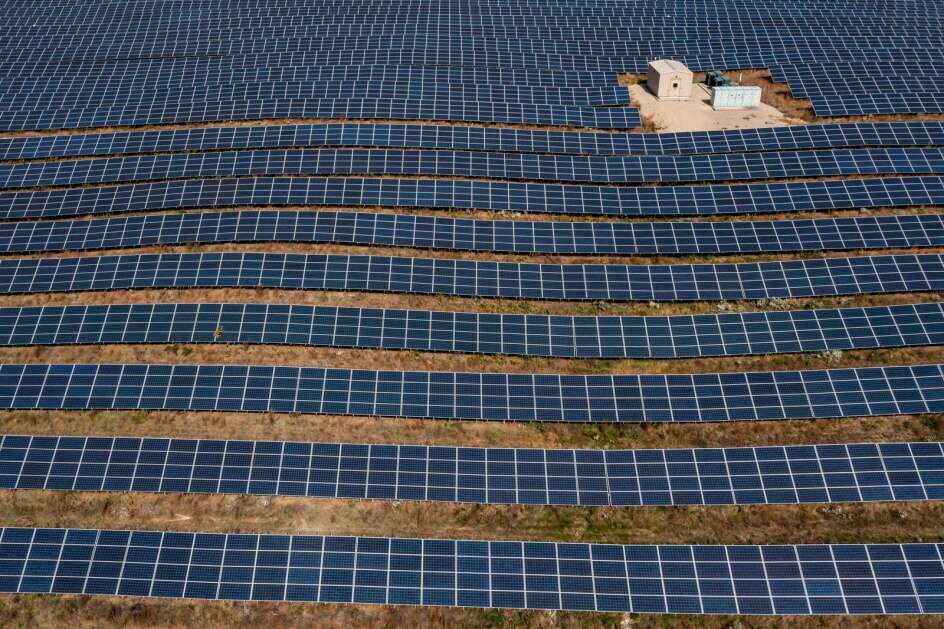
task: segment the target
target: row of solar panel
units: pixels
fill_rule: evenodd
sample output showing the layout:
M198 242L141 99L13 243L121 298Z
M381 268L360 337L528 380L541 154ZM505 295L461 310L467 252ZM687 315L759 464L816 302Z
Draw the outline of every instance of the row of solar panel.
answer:
M492 252L596 255L691 254L812 251L897 248L944 247L944 214L935 214L813 219L796 221L616 223L475 220L413 215L345 212L269 210L166 214L90 220L0 223L0 253L70 251L164 245L279 242L302 243L326 243Z
M944 444L937 442L650 450L560 450L215 440L160 438L64 437L0 435L0 487L7 489L160 492L296 496L475 503L605 506L775 504L944 500Z
M635 25L641 42L666 41L696 42L698 29L720 19L731 24L732 40L754 37L772 37L779 33L786 38L808 38L821 33L823 37L865 36L892 16L896 16L903 28L898 32L919 35L939 35L941 30L935 17L891 11L880 14L853 15L850 9L813 14L757 12L744 3L738 3L739 14L715 5L709 11L691 12L676 4L662 10L635 11L631 16L608 7L602 13L565 16L551 13L510 13L506 5L493 5L488 11L460 14L440 11L435 7L398 7L397 12L367 11L352 13L334 9L328 14L307 11L304 7L283 8L273 7L271 13L233 9L226 13L209 14L196 12L163 18L150 14L133 19L111 15L96 17L92 14L75 17L59 14L51 19L45 15L28 18L30 40L52 46L61 41L73 41L79 46L98 43L110 36L118 43L132 41L136 38L146 41L177 36L187 41L197 38L213 41L239 31L247 31L247 35L265 35L289 37L377 37L425 32L440 34L518 38L541 37L580 41L593 38L594 29L599 29L601 41L627 39L627 28ZM2 33L7 36L23 29L14 22L27 14L8 10ZM675 10L678 20L670 24L657 22L669 10ZM77 20L84 25L81 32L69 31L65 22L73 23ZM702 40L711 41L719 37L716 33L702 31Z
M944 412L944 364L847 369L680 375L577 375L382 371L234 365L100 364L0 364L0 406L7 409L56 409L79 410L122 409L300 413L485 421L622 422L713 422L913 415Z
M381 20L377 15L363 14L356 20L341 20L306 11L304 7L294 7L290 14L273 6L273 13L235 11L214 14L190 13L185 18L160 19L153 13L133 19L135 29L126 28L129 22L112 17L100 18L87 14L82 17L83 28L81 34L69 28L76 18L62 18L58 13L51 19L45 14L28 18L36 40L53 42L65 39L113 37L117 41L135 37L139 32L149 36L206 36L237 31L317 37L332 35L351 37L408 33L420 31L500 37L556 37L562 39L588 39L598 32L600 40L618 40L626 38L627 28L634 27L642 39L692 40L699 31L705 39L713 35L703 28L722 19L735 37L760 33L806 34L821 32L825 36L865 35L884 25L892 15L902 26L901 31L924 35L941 34L937 20L928 16L894 11L858 15L848 9L830 12L820 12L815 14L756 12L751 4L737 3L737 13L716 3L708 11L692 12L680 5L671 6L680 20L668 26L656 21L666 13L637 13L633 19L617 14L565 18L552 15L502 15L500 11L462 16L423 11L387 12ZM6 37L23 30L15 21L25 15L22 9L8 14L0 33Z
M672 50L683 50L693 54L740 49L768 50L847 49L854 47L904 48L909 45L940 46L944 40L940 31L914 32L899 30L877 41L871 33L855 32L832 38L826 33L810 33L783 31L734 32L724 35L717 33L699 38L697 32L653 31L646 33L628 33L622 38L605 39L587 38L567 38L557 34L542 38L486 35L467 35L448 28L389 34L375 33L354 35L332 34L326 36L282 35L260 30L243 31L227 37L168 39L163 33L124 41L114 41L106 37L88 38L82 46L46 38L32 39L28 37L10 43L1 50L8 60L22 58L42 60L59 59L130 59L150 57L204 57L257 54L267 52L311 52L373 49L384 50L409 49L457 49L490 52L626 58ZM341 17L334 22L345 23L351 18ZM27 57L30 52L36 53L38 57Z
M416 120L478 122L621 129L632 129L640 125L638 110L627 108L586 108L549 105L522 105L510 103L490 103L447 98L422 100L378 100L362 99L340 100L275 100L236 102L207 102L166 106L158 104L97 109L8 110L0 119L0 130L40 130L180 123L298 118Z
M195 68L204 73L215 67L228 68L288 65L326 66L331 65L362 66L367 65L503 67L574 71L644 73L648 64L646 60L655 57L674 57L696 70L708 67L735 68L766 67L788 63L801 63L826 55L838 61L859 61L863 54L873 56L879 61L914 58L919 61L934 61L942 59L940 50L922 42L920 37L911 41L903 41L901 46L859 46L846 48L794 47L756 49L749 46L742 49L717 47L700 49L696 46L655 46L636 54L619 57L466 50L457 45L452 47L421 47L380 50L371 48L359 49L335 49L320 51L292 51L210 57L161 57L123 60L67 58L35 61L33 56L25 55L20 58L9 58L0 64L0 76L11 78L86 72L90 74L114 74L120 77L130 72L139 73L148 68L168 67L174 65Z
M803 151L681 156L600 156L542 155L514 153L380 149L314 149L239 151L138 156L0 165L0 188L72 185L161 179L253 175L304 175L365 174L414 175L608 183L719 181L853 175L944 173L944 147L927 148L869 148L826 151Z
M49 258L0 258L0 291L7 294L154 288L230 287L389 292L526 299L685 301L758 299L932 291L944 290L944 254L851 257L726 264L671 265L577 264L544 264L405 257L229 252Z
M378 80L390 80L391 73L448 77L448 82L468 82L471 77L480 77L472 82L513 84L511 76L534 73L525 85L554 86L553 75L565 78L571 86L613 86L619 72L646 72L646 63L640 60L622 62L592 63L584 58L510 55L492 55L487 58L463 58L457 54L432 56L431 52L402 51L398 53L373 51L329 60L310 55L258 55L254 57L155 59L104 62L22 63L0 64L0 76L7 83L88 85L95 82L116 85L136 84L139 88L171 87L201 84L208 86L262 80L276 81L349 80L367 74ZM793 55L769 54L765 57L731 53L703 57L683 56L679 59L694 67L765 67L806 61ZM868 52L881 64L908 58L917 63L941 63L941 53L928 50L911 50L906 58L902 50L872 50ZM828 51L842 63L856 61L862 57L850 57L837 51ZM586 78L579 78L582 73L590 73Z
M822 116L859 116L885 114L937 114L944 111L944 97L936 92L911 93L907 92L893 93L877 93L835 96L825 96L813 95L810 99L816 114Z
M800 62L780 65L769 68L772 80L779 83L796 82L801 82L804 75L814 76L818 79L822 78L827 81L843 82L849 80L870 80L874 78L865 71L871 67L881 73L889 72L898 73L898 72L922 75L927 75L933 72L934 64L920 61L910 62L906 59L877 62L872 64L865 60L861 60L839 62L831 60L823 60L819 62ZM807 86L798 85L797 90L802 91Z
M318 147L323 146L434 149L479 151L570 154L662 155L775 151L882 146L897 147L944 146L944 122L905 122L901 123L857 123L651 134L632 133L628 134L527 130L523 129L399 124L343 124L193 128L155 131L0 138L0 160L15 160L169 152Z
M225 343L270 344L589 358L671 358L848 350L944 344L944 302L856 308L661 316L584 316L493 314L273 304L170 304L54 306L0 308L0 346L135 343Z
M55 91L33 91L21 94L0 94L0 110L127 107L148 105L161 107L180 106L202 102L242 102L276 100L317 100L360 99L425 100L459 99L473 103L509 103L535 105L557 105L582 107L629 106L630 100L628 88L619 86L582 88L542 87L502 85L457 85L445 83L421 83L317 84L267 82L261 83L216 86L210 89L202 86L187 91L177 87L173 92L157 91L125 93L109 89L96 94L70 95Z
M203 180L189 180L57 190L0 191L0 219L42 218L141 211L254 205L275 206L298 205L445 208L541 213L629 216L674 216L770 213L859 208L932 206L944 204L944 177L882 178L704 186L615 187L496 182L439 179L262 177Z
M215 20L217 27L209 27L207 20L179 21L173 24L149 24L147 29L101 30L62 32L46 32L16 39L0 35L0 52L14 52L29 49L60 52L69 47L82 50L89 48L131 51L134 46L171 46L177 54L184 44L215 44L240 40L258 41L266 38L277 41L292 41L306 39L341 42L373 40L386 43L392 40L416 39L417 27L403 22L311 24L303 18L298 22L263 20L261 24L247 24L236 19ZM442 38L519 40L538 39L547 41L589 43L599 42L624 44L629 41L626 29L617 26L595 29L578 27L558 28L534 25L475 27L451 23L431 24L421 31L436 39ZM808 22L802 26L767 23L754 25L734 24L726 25L728 40L743 42L758 38L779 37L781 41L807 41L810 35L799 30L812 28ZM633 42L667 41L682 42L711 40L713 33L706 33L700 25L683 24L676 27L638 25L632 32ZM877 22L860 20L854 24L816 24L816 36L823 38L862 38L873 35ZM907 32L912 36L930 38L944 36L944 29L921 18L901 19L899 32Z
M507 12L507 6L496 5L487 11L512 22L484 28L474 21L463 25L457 14L437 15L435 9L422 20L415 19L428 10L399 6L390 23L378 19L382 4L367 8L335 7L321 16L298 12L299 23L289 22L286 16L281 23L273 23L276 12L254 27L235 25L233 18L245 20L247 16L239 11L226 22L216 19L216 28L210 28L207 19L190 14L172 22L115 19L110 28L76 32L70 37L43 29L30 30L18 41L11 41L0 51L17 54L34 48L62 54L71 45L78 54L86 49L98 53L118 54L132 52L136 43L145 54L161 53L167 56L224 54L225 47L242 39L254 45L267 38L274 42L300 41L327 48L343 49L359 47L459 43L526 42L534 36L537 50L553 50L560 54L622 54L650 46L675 45L706 47L757 43L761 46L812 45L839 47L867 41L870 34L864 24L826 25L768 23L754 28L735 26L727 39L715 32L703 33L699 40L697 26L680 20L676 27L643 21L638 33L615 30L630 19L643 17L645 13L634 12L630 15L616 7L608 7L604 13L613 20L598 38L581 21L598 17L590 14L576 15L577 20L570 27L556 27L544 25L545 18L563 16L546 13L531 21ZM889 41L894 44L914 38L937 38L942 34L938 23L914 17L903 19L903 24L916 24L915 32L905 28L889 34ZM178 22L187 25L170 38L170 28ZM431 27L410 30L405 27L425 21ZM326 27L333 24L348 27L335 32ZM472 20L486 14L482 12L466 14ZM129 24L134 27L120 32L121 24ZM113 32L121 34L113 40L107 36Z
M3 51L5 61L74 61L134 60L152 58L208 58L222 56L253 56L271 53L320 54L338 55L374 51L428 50L434 54L459 52L489 55L518 54L539 56L558 55L604 62L608 57L623 62L656 57L686 55L694 57L750 50L752 54L799 52L808 60L814 51L825 53L835 50L846 52L854 48L896 50L904 51L909 47L940 48L944 42L943 35L891 35L877 41L873 34L838 37L781 34L766 36L756 34L724 37L714 41L705 38L688 40L591 40L569 41L556 39L477 37L421 32L397 36L276 38L263 35L215 41L141 41L119 44L108 41L77 48L71 45L50 45L44 41L32 46L28 41L16 44Z
M134 20L136 28L121 30L122 22L90 25L89 31L64 31L61 22L48 25L52 28L29 33L28 43L50 47L68 42L76 46L99 44L106 40L119 44L137 41L214 41L235 39L243 35L254 38L269 37L283 39L317 37L358 38L415 35L417 29L395 13L389 23L372 20L365 22L345 21L330 25L316 24L305 13L299 13L297 22L278 14L258 16L257 21L235 10L229 15L204 16L188 14L187 18L168 21L153 20L154 14L149 14L146 21ZM484 27L454 23L449 16L436 16L446 18L439 22L429 21L424 31L437 36L445 35L518 39L537 37L566 41L627 41L627 31L617 25L596 29L577 26L564 27L499 25ZM868 36L881 23L874 15L854 16L850 14L847 22L824 22L808 17L772 18L751 22L732 20L727 28L733 38L752 37L770 37L779 34L788 39L817 35L825 37ZM704 22L694 15L693 21L674 24L642 23L632 32L634 38L641 41L665 39L688 42L701 33L703 40L718 35L700 30ZM909 34L926 36L941 35L944 31L939 24L922 17L899 14L900 24L906 27ZM0 32L0 41L19 29L5 25ZM616 13L617 24L621 16Z
M888 79L875 75L863 77L855 76L831 76L828 72L810 71L804 82L791 87L792 94L795 98L832 97L862 92L877 91L883 91L888 88ZM933 88L920 83L929 83L935 75L933 70L913 69L909 70L898 69L894 80L912 84L904 93L911 94L933 92ZM793 65L789 74L793 77L794 73L807 72L807 66Z
M347 5L337 1L314 7L297 3L275 3L271 13L260 11L257 5L235 3L224 8L216 4L183 7L179 4L149 3L145 9L139 4L117 6L114 2L96 4L94 9L77 10L60 3L38 5L50 11L45 13L27 2L12 2L10 6L22 9L5 28L15 28L23 23L32 24L34 20L56 23L77 12L82 17L107 13L117 20L136 21L145 25L184 22L195 24L208 20L226 20L255 18L282 19L297 13L300 17L337 15L341 13L368 13L367 7L389 8L390 3L368 4L363 3ZM839 3L825 7L805 5L800 8L794 4L781 7L765 3L731 3L720 5L698 2L678 6L679 14L696 19L719 15L732 19L735 23L753 18L763 18L763 25L768 21L797 23L815 26L832 23L814 20L822 16L849 15L851 23L893 15L904 19L940 14L937 9L925 2L896 5L885 12L866 6L861 14L852 13L850 3ZM481 2L473 4L449 2L408 2L403 5L404 15L436 18L490 16L504 17L500 10L507 9L509 14L531 14L538 18L563 12L582 11L606 14L659 15L674 4L663 2L654 2L643 5L628 5L611 2L552 3L537 5L533 3ZM95 22L94 26L101 28L109 26L107 22Z
M5 528L0 533L0 592L65 593L206 599L302 601L495 608L593 610L603 612L790 615L807 614L873 614L944 613L944 549L934 544L807 545L749 546L616 545L572 543L408 539L59 529Z
M550 70L604 72L644 72L650 56L671 56L684 61L695 70L703 66L728 68L765 67L795 63L806 63L820 55L829 55L832 61L845 62L861 61L863 53L873 56L877 62L899 61L910 58L918 62L931 62L941 59L941 51L932 47L920 47L918 37L907 46L885 45L859 46L847 48L797 47L757 50L747 46L743 51L736 48L700 49L696 46L668 46L651 48L647 53L623 57L540 54L513 52L487 52L440 47L420 47L395 50L361 49L337 49L314 52L290 51L216 57L196 57L111 60L78 59L74 58L57 60L11 59L0 63L0 75L9 78L70 74L78 71L93 74L113 73L118 76L161 68L190 68L205 73L212 68L227 69L293 65L326 66L334 65L465 66L545 69Z
M454 67L378 65L292 66L236 66L221 59L210 73L199 72L194 63L185 61L156 63L140 72L107 74L58 72L52 67L35 76L19 76L10 68L4 68L0 84L4 91L16 91L44 86L67 93L111 89L140 89L145 85L161 84L166 88L222 85L258 81L305 83L346 82L350 83L373 82L389 83L423 81L456 84L506 84L528 86L589 87L612 86L618 80L615 72L571 72L551 69L541 70L534 69Z
M226 10L174 12L169 14L145 13L116 15L113 11L85 11L80 17L59 7L47 8L51 13L36 13L27 8L9 12L10 22L4 22L4 32L22 31L22 23L34 27L45 27L35 32L40 36L60 36L66 31L63 21L76 20L89 25L89 33L128 33L120 30L121 25L134 24L133 32L167 32L179 24L183 31L200 29L207 32L237 28L267 28L291 25L337 25L350 27L352 21L363 29L414 25L417 29L454 26L473 28L541 27L565 30L640 25L646 31L670 10L676 10L678 28L666 31L690 33L694 27L720 19L731 21L736 26L735 34L776 33L808 35L825 26L827 30L841 19L849 19L849 27L859 27L856 32L867 26L879 26L883 18L897 17L905 24L923 24L933 30L936 12L890 10L853 15L854 9L846 7L822 11L773 11L738 2L736 9L717 5L692 10L688 7L672 5L652 6L627 10L625 6L550 8L520 8L494 3L474 9L423 5L398 7L400 13L348 7L328 6L314 10L309 7L272 7L271 13L235 6Z

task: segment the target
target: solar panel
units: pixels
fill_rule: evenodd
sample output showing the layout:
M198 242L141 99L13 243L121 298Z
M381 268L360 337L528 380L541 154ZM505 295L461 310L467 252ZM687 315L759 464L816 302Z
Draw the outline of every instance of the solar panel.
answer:
M139 89L159 82L169 89L234 84L250 81L265 81L299 83L443 82L453 84L504 84L533 86L586 87L613 86L616 77L610 72L571 72L551 69L537 70L489 67L452 67L383 65L341 66L256 66L234 65L223 59L216 60L212 73L195 72L193 61L166 59L143 64L142 72L102 75L96 72L80 73L63 72L59 65L45 66L42 75L19 74L23 66L5 73L8 78L1 83L10 93L23 93L34 90L50 89L65 94L94 93L110 89Z
M725 47L705 38L690 37L687 41L644 39L641 33L619 39L567 39L557 34L547 37L500 37L425 30L392 34L374 33L352 36L330 34L319 37L301 37L276 33L254 32L242 36L187 38L173 40L140 38L124 42L101 39L78 46L73 42L57 42L30 40L13 43L4 51L7 59L33 61L37 57L43 60L117 60L172 57L177 58L253 57L275 53L293 53L326 60L321 63L330 63L328 54L343 60L369 51L382 53L423 50L435 53L465 53L462 59L469 59L469 52L484 55L520 54L535 57L534 63L544 64L542 57L557 55L584 58L613 57L621 61L634 61L642 54L686 51L695 56L723 53ZM940 31L918 35L899 28L878 42L870 33L858 33L832 38L820 33L799 35L779 32L755 32L743 38L756 46L784 53L817 50L837 50L844 52L854 46L867 48L898 49L920 42L926 45L940 45L944 40ZM375 5L360 12L359 18L379 8ZM339 15L351 14L339 7Z
M871 256L743 263L685 265L547 264L405 257L228 252L214 253L157 254L59 258L0 258L0 291L8 294L145 288L248 287L313 290L369 291L513 298L569 300L626 300L697 301L803 297L835 295L944 290L944 257L940 254Z
M944 173L944 148L868 148L827 151L770 152L764 153L680 156L582 156L452 151L411 151L368 149L315 149L242 151L157 155L0 165L0 188L53 186L179 178L261 175L289 175L376 174L613 183L715 181L851 175Z
M303 413L487 421L642 422L691 422L746 421L944 413L944 364L825 370L679 375L593 375L414 372L233 365L43 364L0 364L0 406L9 409L120 409Z
M731 545L626 545L516 541L484 541L363 537L340 537L72 529L4 528L0 535L0 592L63 593L204 599L301 601L498 608L559 609L646 613L764 614L768 615L944 613L942 544Z
M115 491L294 496L500 504L611 506L774 504L943 500L944 496L944 444L937 442L845 444L650 450L550 450L527 448L479 448L409 445L314 443L193 439L0 435L0 488L78 491Z
M50 109L68 107L81 109L138 106L157 104L163 107L208 101L235 102L282 100L392 99L397 100L458 99L474 102L497 102L536 105L554 105L583 107L630 106L629 90L623 86L592 87L521 86L498 84L463 84L411 82L405 83L352 83L348 82L324 83L246 82L248 83L196 87L192 89L177 89L172 92L152 91L127 93L122 91L104 90L100 92L71 94L45 88L27 92L1 94L0 101L4 109Z
M285 206L298 205L446 208L542 213L630 216L674 215L678 216L797 212L807 210L944 205L944 177L879 178L705 186L614 187L438 179L262 177L190 180L58 190L0 191L0 219L53 217L158 210L247 205Z
M944 214L835 218L793 221L618 223L499 221L396 214L283 210L279 211L243 211L166 214L85 221L69 221L0 223L0 252L48 252L181 244L282 242L333 243L473 251L558 254L687 254L806 251L927 247L944 245Z
M70 109L12 109L4 111L0 124L2 131L68 129L159 124L304 118L456 121L620 129L635 129L640 123L637 109L610 107L602 108L481 102L448 98L406 100L357 99L319 100L277 100L186 103L179 105L157 103L108 108Z
M841 62L862 60L863 56L880 62L907 59L923 62L941 62L941 37L925 38L908 36L899 38L889 35L879 40L870 35L865 38L840 40L840 47L819 45L830 40L821 38L799 44L785 43L782 47L770 42L759 43L759 47L723 50L697 40L678 45L670 42L641 47L629 55L581 55L533 52L516 46L501 50L463 48L461 44L434 46L422 45L383 49L365 47L308 51L304 50L283 50L212 57L160 57L115 60L84 58L74 52L67 57L40 59L35 51L5 55L6 61L0 64L0 74L16 77L82 73L92 76L142 74L154 70L191 68L201 75L212 75L220 71L262 66L367 66L374 65L483 67L624 73L641 73L646 71L648 58L671 58L679 60L695 70L715 67L728 68L760 68L805 61L811 58L829 58ZM637 21L626 27L632 29Z
M772 151L879 146L935 146L944 144L944 122L907 122L903 123L877 123L827 124L717 131L645 134L598 133L501 128L397 124L343 124L229 127L23 137L0 139L0 160L12 160L113 155L181 151L290 148L330 146L431 149L569 154L640 154L661 155Z
M944 302L856 308L660 316L559 316L427 311L274 304L176 304L172 303L15 307L0 308L0 346L130 343L221 343L274 344L587 358L673 358L880 348L944 344Z

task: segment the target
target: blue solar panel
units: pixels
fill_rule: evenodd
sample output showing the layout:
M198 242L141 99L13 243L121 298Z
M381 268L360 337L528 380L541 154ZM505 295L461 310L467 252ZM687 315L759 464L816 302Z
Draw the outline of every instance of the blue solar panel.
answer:
M0 223L0 252L47 252L148 246L239 242L246 243L273 242L334 243L474 251L561 254L691 254L806 251L930 247L944 245L944 214L814 219L810 220L735 222L590 223L480 220L398 214L281 211L242 211L171 214L78 221Z
M453 151L412 151L369 149L317 149L242 151L157 155L0 165L0 188L52 186L181 178L259 175L294 175L381 174L614 183L717 181L851 175L944 173L944 148L866 148L829 151L802 151L683 156L583 156Z
M2 95L2 104L5 109L52 109L66 106L85 109L152 105L177 106L209 101L226 102L240 102L284 100L392 99L396 100L459 99L471 102L586 107L630 106L629 90L623 86L589 87L521 86L497 84L460 85L438 82L428 83L413 81L406 83L313 83L255 82L231 85L201 86L190 89L180 88L171 92L127 92L107 90L96 93L72 94L55 91L28 92Z
M70 529L5 528L0 535L0 592L64 593L205 599L301 601L498 608L590 610L616 612L796 615L801 614L883 614L944 613L944 563L941 544L732 545L625 545L515 541L482 541L362 537L338 537Z
M146 66L141 73L124 73L115 68L116 72L102 75L100 66L93 66L85 73L68 72L68 66L46 65L41 75L35 76L24 66L4 68L4 79L0 86L13 94L49 90L67 94L97 93L109 89L132 91L146 89L148 85L159 83L168 89L205 87L241 83L248 81L266 81L296 83L390 83L435 82L465 85L484 84L573 87L593 87L612 86L617 78L613 72L573 72L549 69L542 70L489 67L452 67L383 65L299 66L258 66L234 65L224 59L217 60L211 73L197 72L191 60L159 60Z
M269 495L501 504L608 506L774 504L943 500L944 496L944 443L933 442L646 450L550 450L527 448L479 448L409 445L314 443L193 439L0 435L0 488L78 491L115 491Z
M677 215L710 215L793 212L808 210L944 205L944 177L882 178L702 186L614 187L428 179L265 177L179 181L47 191L0 191L0 218L7 219L68 216L154 210L249 205L283 206L288 205L361 206L479 209L516 212L632 216Z
M417 311L275 304L121 304L0 308L0 346L130 343L255 343L587 358L673 358L880 348L944 344L944 303L934 303L856 308L660 316L566 316Z
M0 293L28 293L145 288L233 287L392 292L490 297L568 300L644 300L681 301L757 299L944 290L944 257L940 254L848 257L765 262L691 265L547 264L378 256L320 255L233 252L107 256L64 258L0 258Z
M0 407L11 409L123 409L306 413L465 420L599 422L699 422L771 420L944 413L944 364L826 370L678 375L591 375L413 372L232 365L40 364L0 364Z
M233 149L294 148L324 146L375 147L573 154L640 154L663 155L774 151L872 146L934 146L944 144L944 122L908 122L904 123L865 123L797 126L716 131L647 134L626 134L531 130L490 127L470 127L423 125L340 124L209 128L98 134L40 136L0 139L0 159L11 160L110 155L180 151L203 151Z
M156 103L107 108L67 109L13 109L4 111L0 121L0 130L41 130L180 123L305 118L456 121L620 129L632 129L640 125L637 109L610 107L602 108L482 102L444 97L435 99L394 100L372 99L224 101L208 101L176 105Z

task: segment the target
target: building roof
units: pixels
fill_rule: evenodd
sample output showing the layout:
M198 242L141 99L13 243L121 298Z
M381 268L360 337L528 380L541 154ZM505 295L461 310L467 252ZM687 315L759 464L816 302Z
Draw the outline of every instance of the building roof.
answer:
M651 68L660 74L671 73L683 73L692 74L691 70L688 69L686 65L679 61L664 59L649 62L649 67Z

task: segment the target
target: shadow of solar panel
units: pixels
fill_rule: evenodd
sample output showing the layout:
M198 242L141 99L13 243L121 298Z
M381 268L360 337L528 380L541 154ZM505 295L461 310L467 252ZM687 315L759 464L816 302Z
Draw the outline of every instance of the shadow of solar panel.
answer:
M477 448L433 446L105 437L0 436L0 487L10 489L155 492L295 496L497 504L611 506L833 503L944 500L944 455L941 443L933 442L652 450L553 450L514 448Z
M496 252L599 255L604 254L689 254L808 251L930 247L944 245L944 215L929 214L787 221L656 223L584 223L481 220L399 214L339 212L299 212L282 210L168 214L83 221L21 222L0 224L0 253L68 251L180 244L281 242L324 243Z
M5 528L0 533L0 592L63 593L209 599L299 601L504 608L594 610L648 613L801 614L891 614L944 612L940 586L944 565L939 544L860 544L752 546L622 545L571 543L200 533L110 530Z
M935 413L944 412L944 376L941 365L822 370L680 375L572 375L381 371L260 366L92 364L1 364L0 369L0 405L10 409L131 409L309 413L467 420L597 422L695 422L800 419Z

